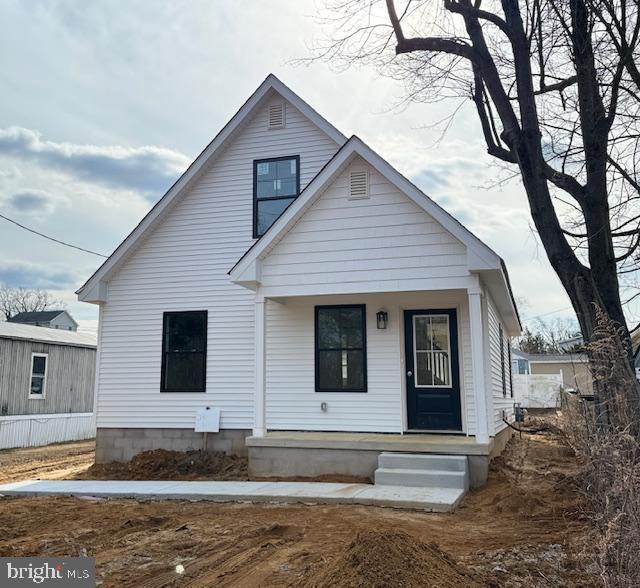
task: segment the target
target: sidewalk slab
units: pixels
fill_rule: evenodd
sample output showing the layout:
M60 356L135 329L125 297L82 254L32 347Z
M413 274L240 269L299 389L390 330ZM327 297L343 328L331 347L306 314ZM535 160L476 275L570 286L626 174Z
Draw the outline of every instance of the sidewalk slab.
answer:
M432 512L452 512L459 503L464 494L462 490L443 488L424 488L312 482L164 481L116 481L84 480L80 481L50 480L30 480L0 485L0 495L25 497L58 495L67 496L91 496L103 498L131 498L143 500L160 500L164 499L225 502L287 503L346 504L370 505L414 509Z

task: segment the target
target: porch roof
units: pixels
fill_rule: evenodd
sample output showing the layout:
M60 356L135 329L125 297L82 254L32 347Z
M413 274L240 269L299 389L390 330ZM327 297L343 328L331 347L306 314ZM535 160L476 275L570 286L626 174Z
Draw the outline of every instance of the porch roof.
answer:
M378 288L367 287L366 292L377 292L411 290L415 291L426 290L471 289L477 285L476 275L480 277L490 292L504 319L510 332L517 335L522 328L504 261L490 248L457 220L402 175L357 137L353 135L340 149L258 241L250 247L229 272L231 281L252 290L258 290L261 286L263 262L274 248L307 212L327 188L350 164L355 158L360 157L423 210L466 247L467 255L468 278L460 277L423 278L417 276L413 288L404 283L397 288L390 288L388 282ZM294 296L320 294L337 294L358 293L357 284L326 287L320 283L313 291L294 288L281 296Z

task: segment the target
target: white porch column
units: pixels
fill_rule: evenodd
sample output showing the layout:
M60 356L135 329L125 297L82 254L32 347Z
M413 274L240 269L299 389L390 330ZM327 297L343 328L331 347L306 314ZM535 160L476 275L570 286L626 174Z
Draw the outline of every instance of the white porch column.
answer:
M266 300L262 296L257 296L255 303L255 386L254 409L254 420L253 435L259 437L264 437L266 432L265 398L266 362L265 354L266 350L266 337L265 326L266 322L265 311Z
M482 293L479 287L468 290L471 345L471 356L473 371L473 379L476 421L476 442L481 443L489 443L489 426L487 410L487 393L485 367L485 357L486 353L482 314Z

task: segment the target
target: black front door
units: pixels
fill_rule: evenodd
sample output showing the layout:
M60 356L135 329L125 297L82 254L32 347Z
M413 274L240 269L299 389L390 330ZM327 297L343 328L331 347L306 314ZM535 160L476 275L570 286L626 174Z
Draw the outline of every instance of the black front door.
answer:
M452 309L443 310L408 310L404 312L405 326L406 380L408 420L408 429L429 430L461 430L461 406L456 311Z

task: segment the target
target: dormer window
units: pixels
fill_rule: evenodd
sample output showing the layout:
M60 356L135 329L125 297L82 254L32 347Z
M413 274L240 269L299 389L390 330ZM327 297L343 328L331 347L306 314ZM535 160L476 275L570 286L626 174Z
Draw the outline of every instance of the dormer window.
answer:
M253 237L260 238L299 194L299 156L288 156L277 158L258 160L254 160L254 204Z

